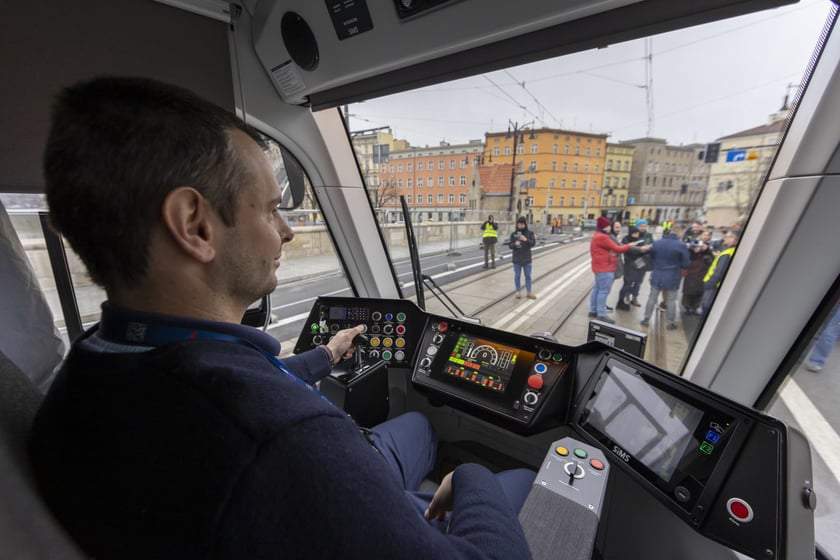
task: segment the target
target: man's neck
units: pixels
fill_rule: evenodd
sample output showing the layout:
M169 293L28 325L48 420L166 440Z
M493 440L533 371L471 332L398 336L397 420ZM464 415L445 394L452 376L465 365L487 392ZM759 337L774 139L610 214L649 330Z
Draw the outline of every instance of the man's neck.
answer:
M147 293L143 291L124 291L120 293L109 294L109 300L116 305L130 310L211 321L234 323L239 323L247 307L242 308L232 305L225 305L225 301L218 301L211 304L205 299L183 294L174 289L172 292L163 292Z

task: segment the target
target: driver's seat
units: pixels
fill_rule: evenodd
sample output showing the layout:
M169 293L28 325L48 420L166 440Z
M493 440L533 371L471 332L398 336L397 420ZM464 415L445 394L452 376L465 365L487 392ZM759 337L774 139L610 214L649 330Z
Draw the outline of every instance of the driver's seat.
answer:
M72 560L83 559L83 555L54 518L38 493L31 472L26 447L30 428L42 396L26 376L4 354L0 353L0 474L0 557L21 560L65 559Z

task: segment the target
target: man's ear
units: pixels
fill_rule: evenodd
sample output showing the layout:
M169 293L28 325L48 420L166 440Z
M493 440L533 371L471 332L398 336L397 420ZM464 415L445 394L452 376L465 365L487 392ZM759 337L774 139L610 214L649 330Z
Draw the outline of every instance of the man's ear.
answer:
M215 212L208 200L194 188L185 186L175 188L166 197L162 205L162 217L165 229L170 235L175 244L186 253L201 263L211 262L215 256L214 236L215 232L214 228L219 220L214 220Z

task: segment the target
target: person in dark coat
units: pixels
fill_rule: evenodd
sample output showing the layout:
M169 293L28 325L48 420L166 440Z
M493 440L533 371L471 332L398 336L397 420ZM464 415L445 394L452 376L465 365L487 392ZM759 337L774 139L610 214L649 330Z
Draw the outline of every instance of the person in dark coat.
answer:
M676 302L683 269L687 269L689 265L689 252L681 238L685 227L679 224L674 224L662 238L654 242L649 253L653 268L651 279L651 288L641 325L645 327L649 326L649 321L658 300L660 292L664 292L666 301L667 329L672 330L678 328L675 321L676 315Z
M699 314L703 292L703 278L714 257L710 246L711 232L703 230L698 237L689 239L687 243L690 257L690 263L683 280L681 305L684 313L689 315L694 314Z
M514 281L517 299L521 299L521 282L520 277L522 272L524 272L527 295L527 299L536 299L536 295L532 292L531 273L531 265L532 261L531 248L536 245L536 241L534 233L528 229L527 221L525 217L518 217L516 224L516 230L511 234L508 245L512 252L512 261L514 269Z
M648 261L643 258L644 254L640 248L635 245L640 242L640 232L638 228L630 225L628 234L621 240L621 244L631 244L631 248L622 256L624 261L623 272L624 283L620 291L616 309L623 310L630 310L630 306L631 298L635 298L644 276Z

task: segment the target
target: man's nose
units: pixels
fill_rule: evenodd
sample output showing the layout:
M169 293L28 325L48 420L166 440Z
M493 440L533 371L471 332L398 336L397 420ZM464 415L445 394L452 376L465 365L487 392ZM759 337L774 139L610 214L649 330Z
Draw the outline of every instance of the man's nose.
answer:
M279 218L278 226L277 230L283 240L284 243L292 241L294 238L294 231L292 227L286 219L281 215Z

